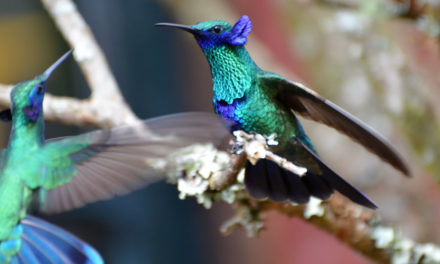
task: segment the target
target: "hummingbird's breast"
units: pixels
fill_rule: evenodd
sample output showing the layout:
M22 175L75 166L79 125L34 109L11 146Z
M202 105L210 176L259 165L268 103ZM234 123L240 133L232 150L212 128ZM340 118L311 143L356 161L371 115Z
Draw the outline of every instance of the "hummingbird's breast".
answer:
M216 113L225 119L231 127L231 131L238 130L243 130L247 132L255 132L267 136L276 133L279 141L286 142L297 130L297 123L295 118L288 109L281 105L275 100L273 92L268 89L264 89L258 81L257 74L260 70L251 58L244 47L236 47L222 46L215 49L205 49L204 52L210 65L213 84L213 102Z
M243 98L234 99L231 104L230 104L224 100L214 101L214 106L215 112L219 115L226 121L228 126L230 126L230 128L231 132L236 130L240 130L243 129L244 122L240 118L240 116L236 114L241 111L238 110L241 109L243 104L246 99L245 97L241 97Z
M1 173L0 188L0 241L8 239L10 235L17 225L19 221L25 216L25 203L27 202L25 196L26 191L25 190L24 184L19 176L10 174L5 170Z
M292 122L292 115L283 108L277 106L269 96L260 92L256 89L251 89L243 97L234 99L229 105L226 101L214 101L214 106L216 113L225 119L231 126L231 131L238 130L243 130L248 133L255 132L267 136L276 133L279 141L286 141L296 129L295 126L296 122Z

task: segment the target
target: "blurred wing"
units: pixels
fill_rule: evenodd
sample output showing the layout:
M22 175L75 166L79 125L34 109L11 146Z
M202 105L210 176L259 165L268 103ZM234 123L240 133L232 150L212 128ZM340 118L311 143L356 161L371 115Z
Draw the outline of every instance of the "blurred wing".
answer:
M30 216L26 216L21 222L23 229L21 237L21 246L19 252L11 259L11 263L78 263L101 264L105 262L96 250L85 242L64 230L38 218Z
M171 115L147 120L135 125L107 130L101 130L73 137L51 140L41 149L39 164L44 164L40 167L41 175L41 185L43 189L40 194L41 210L48 213L59 212L79 207L94 201L112 198L116 195L121 195L145 186L160 179L145 160L147 159L165 157L178 149L196 143L203 143L210 142L217 146L229 136L229 132L222 121L215 114L194 112Z
M338 106L299 83L293 82L273 73L265 72L260 72L258 76L259 83L266 87L277 89L277 98L284 106L291 109L306 118L323 123L336 129L345 134L362 145L367 149L378 156L383 160L402 172L406 175L410 174L409 170L402 158L384 138L367 125Z

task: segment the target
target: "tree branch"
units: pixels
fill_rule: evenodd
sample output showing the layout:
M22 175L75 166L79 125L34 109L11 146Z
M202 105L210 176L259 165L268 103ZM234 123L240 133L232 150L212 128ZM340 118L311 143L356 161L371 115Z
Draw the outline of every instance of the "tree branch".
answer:
M152 165L161 173L167 174L170 182L177 184L181 200L191 195L208 210L214 202L222 201L235 206L236 214L221 227L221 231L226 234L232 232L237 228L244 228L249 236L256 236L263 228L264 211L276 210L287 215L300 218L329 233L358 252L379 263L433 263L440 263L440 248L436 245L429 243L425 244L417 243L405 237L395 228L382 224L379 216L375 211L358 206L341 195L336 193L327 201L323 201L313 198L306 205L296 205L292 203L278 203L267 200L256 200L248 196L244 186L244 169L232 171L228 168L235 167L239 164L243 167L243 153L247 153L244 157L250 160L258 160L261 149L254 152L243 151L238 158L239 162L227 153L219 151L210 145L191 146L169 156L166 160L159 163L152 161ZM278 157L272 160L281 165L282 158ZM209 184L216 181L215 187ZM255 152L256 156L247 156ZM269 156L276 156L272 152ZM182 173L187 176L182 178Z
M98 100L88 99L82 100L74 98L68 97L54 96L46 93L43 105L45 116L45 120L53 122L57 122L70 125L81 126L93 126L106 128L131 122L129 120L133 119L133 114L129 108L125 108L123 105L115 104L111 101L107 100ZM5 108L10 107L10 102L9 95L13 85L0 85L0 107Z
M90 125L102 127L109 127L131 123L137 120L137 118L125 101L121 93L117 83L110 69L102 51L95 39L92 32L83 18L78 11L73 1L69 0L41 0L44 6L53 19L62 34L69 44L74 50L73 54L75 60L79 65L91 90L91 98L87 100L79 100L71 98L47 96L44 106L45 115L47 120L56 121L74 125Z

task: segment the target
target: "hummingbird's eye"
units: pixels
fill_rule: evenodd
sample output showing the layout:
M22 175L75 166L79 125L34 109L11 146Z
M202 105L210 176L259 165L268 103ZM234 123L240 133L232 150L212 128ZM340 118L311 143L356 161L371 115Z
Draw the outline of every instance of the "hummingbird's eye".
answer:
M223 31L223 27L219 25L217 25L209 29L209 32L214 32L212 33L218 34Z
M36 89L36 93L38 94L42 94L44 91L44 85L42 84L38 84L35 89Z

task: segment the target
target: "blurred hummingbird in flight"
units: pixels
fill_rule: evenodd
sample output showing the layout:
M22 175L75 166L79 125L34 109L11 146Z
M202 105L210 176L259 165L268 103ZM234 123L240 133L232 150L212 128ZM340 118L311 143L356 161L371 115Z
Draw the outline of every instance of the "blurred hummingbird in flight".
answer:
M4 121L12 121L12 128L7 148L2 151L0 166L0 264L9 263L103 263L103 259L95 249L75 236L62 229L35 217L27 215L28 208L32 206L45 213L61 212L82 206L90 202L106 199L140 188L159 179L146 159L163 158L180 148L194 143L215 142L222 143L217 139L230 134L216 115L209 113L182 113L146 120L129 126L105 130L100 130L76 136L45 140L44 135L44 121L42 105L46 89L46 82L53 72L72 52L69 51L43 73L33 79L16 84L11 91L11 108L0 112L0 119Z
M326 201L335 189L354 202L369 208L377 208L374 202L331 169L322 161L295 114L299 114L306 118L323 123L338 130L351 138L404 174L409 176L409 170L403 160L384 138L365 124L333 103L301 84L289 80L277 74L265 71L258 67L244 47L253 25L246 14L233 25L221 20L210 20L190 26L170 23L159 23L155 26L178 28L193 35L208 61L211 70L213 86L213 101L215 112L233 124L230 130L243 130L247 132L255 132L267 136L276 133L278 145L271 148L273 152L308 170L303 177L279 167L272 161L261 159L254 165L248 162L245 174L245 184L249 193L257 199L269 198L275 201L289 200L301 204L308 202L311 195Z

